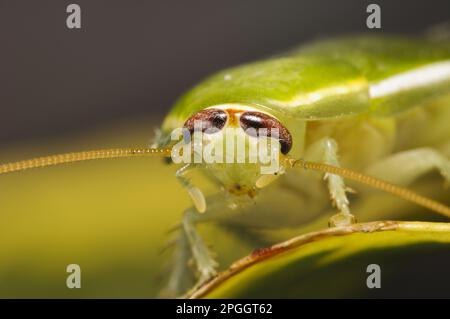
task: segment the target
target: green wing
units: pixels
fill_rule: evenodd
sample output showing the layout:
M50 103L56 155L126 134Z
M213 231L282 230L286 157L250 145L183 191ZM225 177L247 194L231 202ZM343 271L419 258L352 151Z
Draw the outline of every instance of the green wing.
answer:
M371 87L396 75L439 62L443 63L450 62L450 44L433 42L426 39L378 36L355 36L316 42L291 51L281 56L224 70L209 77L180 98L166 119L163 128L168 129L181 125L190 115L208 106L230 103L252 104L258 108L267 110L274 114L310 120L341 117L366 112L381 114L389 114L418 105L426 99L450 90L450 72L437 82L427 83L408 89L403 89L388 96L371 97Z
M431 98L450 92L450 42L440 42L425 38L417 38L394 36L357 36L317 42L292 51L290 54L315 57L319 56L346 61L351 64L361 72L369 84L371 100L371 113L382 114L388 115L417 106ZM398 77L398 81L392 80Z

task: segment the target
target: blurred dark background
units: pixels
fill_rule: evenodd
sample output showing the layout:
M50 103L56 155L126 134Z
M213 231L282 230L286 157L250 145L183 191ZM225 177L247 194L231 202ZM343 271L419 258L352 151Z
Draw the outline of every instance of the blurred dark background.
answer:
M309 1L297 0L283 1L241 0L139 1L83 0L71 1L51 0L29 1L18 0L12 1L0 0L0 148L34 139L76 133L105 123L149 116L156 122L166 113L176 98L184 91L210 73L225 67L249 61L275 53L316 37L357 31L388 32L415 34L434 24L450 19L450 0L417 1L327 1L321 0ZM366 29L366 6L373 2L378 3L382 10L382 30L376 31ZM71 30L66 27L66 6L72 2L80 4L82 12L82 30Z

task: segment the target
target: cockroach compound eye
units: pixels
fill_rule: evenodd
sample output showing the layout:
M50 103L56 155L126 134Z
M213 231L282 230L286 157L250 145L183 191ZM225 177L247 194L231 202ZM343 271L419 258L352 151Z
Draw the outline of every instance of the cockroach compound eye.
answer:
M278 134L278 138L281 146L281 150L282 154L287 154L292 147L292 137L290 133L284 125L275 118L264 113L252 111L248 111L243 113L240 117L240 123L243 129L251 134L254 132L259 132L259 129L266 129L267 131L268 137L271 137L271 132L275 129ZM256 138L258 135L256 133ZM255 130L248 130L253 129Z
M209 134L222 130L225 125L227 121L227 114L225 111L218 109L206 109L197 113L192 116L184 123L183 127L188 129L191 134L193 134L196 127L202 132Z

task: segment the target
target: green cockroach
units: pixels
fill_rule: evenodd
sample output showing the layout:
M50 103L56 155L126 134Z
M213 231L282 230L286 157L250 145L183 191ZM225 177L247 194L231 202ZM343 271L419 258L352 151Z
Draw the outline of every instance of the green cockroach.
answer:
M350 189L344 184L344 178L355 180L378 188L450 217L450 208L402 187L410 184L419 177L433 170L438 170L446 181L450 181L450 106L444 97L450 95L450 41L393 36L376 36L361 35L315 42L268 59L224 70L209 77L182 96L165 118L154 145L148 149L112 149L65 154L0 165L0 174L30 168L91 159L149 155L169 155L174 145L170 135L176 128L184 128L192 133L196 131L193 122L200 121L202 130L213 127L214 133L201 140L205 145L223 138L219 133L228 128L235 128L233 138L243 138L247 146L260 143L259 136L248 136L247 128L277 129L280 134L276 136L279 158L279 168L271 174L261 174L261 163L187 163L175 174L192 199L194 206L185 211L175 253L175 261L168 287L170 293L177 294L186 289L183 279L190 270L187 264L192 259L196 265L198 283L204 282L216 274L217 264L196 230L196 224L208 221L231 221L247 226L266 228L289 227L302 224L322 214L333 204L339 212L330 219L330 225L339 226L355 222L346 194ZM191 170L202 170L221 189L218 193L207 197L187 178ZM290 203L277 210L268 207L264 199ZM314 171L325 173L325 184L321 175Z

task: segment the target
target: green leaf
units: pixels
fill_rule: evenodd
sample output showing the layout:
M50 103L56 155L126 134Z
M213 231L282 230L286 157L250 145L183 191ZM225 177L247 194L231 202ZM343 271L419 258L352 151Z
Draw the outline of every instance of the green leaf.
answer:
M228 269L196 291L190 293L187 297L194 298L307 298L316 297L327 298L344 297L438 297L449 296L448 255L450 251L450 224L446 223L380 221L324 230L305 234L265 249L256 250L250 255L236 262ZM378 264L381 269L381 289L369 289L366 282L371 272L366 272L369 264Z

